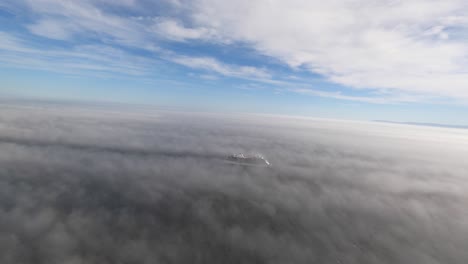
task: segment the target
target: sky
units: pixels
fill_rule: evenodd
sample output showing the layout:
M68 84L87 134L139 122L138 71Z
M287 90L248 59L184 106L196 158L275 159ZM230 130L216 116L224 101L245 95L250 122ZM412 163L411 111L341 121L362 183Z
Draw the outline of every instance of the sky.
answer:
M233 1L199 0L80 0L2 0L0 4L0 96L6 97L118 102L203 111L265 113L347 119L407 121L468 125L468 2L464 0L332 0L328 1L304 0L245 0Z

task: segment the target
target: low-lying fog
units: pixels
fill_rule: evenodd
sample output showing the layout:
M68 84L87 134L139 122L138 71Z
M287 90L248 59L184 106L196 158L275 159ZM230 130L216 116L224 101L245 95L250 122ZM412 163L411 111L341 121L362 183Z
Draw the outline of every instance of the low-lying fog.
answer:
M423 263L468 264L468 130L420 127L403 125L265 116L196 114L159 111L148 109L121 109L117 106L13 105L0 105L0 263L11 264L217 263L343 263ZM237 154L262 155L270 162L271 166L248 166L225 161L229 155Z

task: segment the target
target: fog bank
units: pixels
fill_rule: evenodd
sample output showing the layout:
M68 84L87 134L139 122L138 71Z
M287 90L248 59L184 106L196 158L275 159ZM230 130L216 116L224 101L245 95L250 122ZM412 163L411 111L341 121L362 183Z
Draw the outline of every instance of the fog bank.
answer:
M49 105L4 105L0 106L0 253L0 263L48 264L56 263L349 263L468 263L468 180L468 131L459 129L417 127L392 124L246 115L225 115L180 113L150 109L122 109L118 107ZM228 156L235 153L262 154L272 164L268 167L248 166L224 162Z

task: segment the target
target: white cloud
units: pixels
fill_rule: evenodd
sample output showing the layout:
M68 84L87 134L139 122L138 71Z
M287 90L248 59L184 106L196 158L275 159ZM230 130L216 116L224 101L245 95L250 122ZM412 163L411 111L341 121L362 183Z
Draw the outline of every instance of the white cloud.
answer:
M0 32L0 63L16 67L25 68L32 68L72 74L91 74L113 73L124 74L132 76L140 76L149 74L149 70L153 68L157 61L129 54L121 50L109 46L97 45L79 45L71 49L63 50L65 49L51 48L45 50L39 47L35 47L30 45L25 41L8 33Z
M266 70L257 68L256 67L232 65L223 63L213 58L209 57L200 57L178 56L169 56L168 60L191 68L200 69L210 71L226 76L232 77L249 78L269 79L271 76Z
M93 37L120 44L137 47L151 47L153 44L146 34L144 26L133 20L106 12L96 6L97 1L42 0L26 0L28 6L40 17L37 21L28 27L32 33L45 37L62 40L71 38L76 35L86 35L88 37ZM114 4L128 5L135 4L134 1L118 1Z
M152 27L156 34L160 35L164 38L177 41L182 41L194 39L210 39L215 37L213 31L206 28L198 27L200 28L190 28L184 27L181 23L176 20L172 19L161 19L156 21L155 25Z
M296 93L327 98L337 99L342 100L359 102L377 104L393 104L406 102L407 103L423 101L427 101L434 98L418 95L400 94L396 94L392 93L388 94L383 93L372 96L365 96L347 95L340 92L335 92L316 90L308 88L296 88L288 90L295 93Z
M292 67L303 67L313 72L321 73L332 81L357 88L377 89L381 88L454 97L468 98L468 58L467 25L468 2L461 0L416 0L398 1L352 0L310 1L294 0L289 1L273 0L249 0L231 1L198 0L187 2L192 11L188 15L195 25L213 30L218 34L235 41L248 42L259 52L279 59Z
M28 29L33 33L37 35L42 36L49 38L61 40L66 40L71 37L71 33L77 29L73 25L69 26L67 22L62 22L46 19L44 19L35 24L28 26Z

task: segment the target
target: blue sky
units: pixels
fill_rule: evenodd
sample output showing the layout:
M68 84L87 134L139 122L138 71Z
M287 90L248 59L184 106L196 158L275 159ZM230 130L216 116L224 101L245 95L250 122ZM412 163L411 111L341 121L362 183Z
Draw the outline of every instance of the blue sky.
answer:
M346 0L314 1L247 0L231 1L207 0L115 0L5 0L0 5L0 96L52 99L64 99L139 103L190 110L226 112L232 111L281 114L350 119L381 119L459 124L468 124L468 2L461 0L438 1L434 0Z

